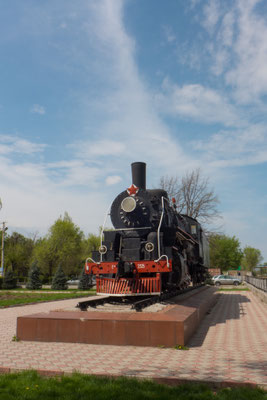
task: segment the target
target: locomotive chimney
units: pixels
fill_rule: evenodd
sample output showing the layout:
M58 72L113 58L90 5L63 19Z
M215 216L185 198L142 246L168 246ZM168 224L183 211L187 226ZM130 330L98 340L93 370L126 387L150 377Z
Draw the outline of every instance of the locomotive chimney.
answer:
M138 187L138 188L146 190L146 163L142 162L135 162L131 164L132 172L132 183Z

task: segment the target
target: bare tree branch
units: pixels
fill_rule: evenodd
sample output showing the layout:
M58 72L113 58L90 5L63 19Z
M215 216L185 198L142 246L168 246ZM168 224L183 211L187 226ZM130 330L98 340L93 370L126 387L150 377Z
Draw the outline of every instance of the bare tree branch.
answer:
M196 218L201 222L207 224L212 222L216 218L220 217L217 207L219 200L213 189L209 187L209 179L202 176L201 169L196 169L190 172L187 172L185 176L180 179L177 177L170 177L166 176L160 178L160 187L167 191L170 198L174 197L176 199L177 211L180 213L186 214L191 217Z

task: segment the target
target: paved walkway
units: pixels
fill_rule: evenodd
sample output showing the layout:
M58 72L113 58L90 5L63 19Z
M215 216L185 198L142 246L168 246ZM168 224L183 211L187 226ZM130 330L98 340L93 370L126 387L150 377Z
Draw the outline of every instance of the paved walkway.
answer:
M205 318L188 345L189 351L183 350L143 347L126 347L64 343L22 342L13 342L12 338L16 333L16 318L20 316L57 309L74 306L78 299L31 305L0 310L0 372L28 369L36 369L41 370L45 373L57 373L77 371L88 374L105 374L159 378L166 380L200 380L216 382L243 383L255 383L267 387L267 307L250 292L238 292L221 292L217 303L210 313Z

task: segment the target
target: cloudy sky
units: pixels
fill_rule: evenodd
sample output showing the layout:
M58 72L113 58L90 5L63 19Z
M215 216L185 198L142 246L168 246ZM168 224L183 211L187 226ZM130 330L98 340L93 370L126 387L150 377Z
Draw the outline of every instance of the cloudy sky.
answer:
M238 236L242 244L259 248L267 261L266 229L267 223L267 194L266 190L267 152L267 2L258 0L167 0L48 0L44 1L26 0L0 1L0 195L3 205L0 215L0 221L8 221L9 231L16 230L27 235L37 231L42 235L55 220L66 211L85 232L96 233L113 198L131 184L130 165L132 161L145 161L147 165L147 187L157 187L161 175L182 175L187 171L201 166L203 174L208 177L220 200L220 208L223 218L220 222L224 233Z

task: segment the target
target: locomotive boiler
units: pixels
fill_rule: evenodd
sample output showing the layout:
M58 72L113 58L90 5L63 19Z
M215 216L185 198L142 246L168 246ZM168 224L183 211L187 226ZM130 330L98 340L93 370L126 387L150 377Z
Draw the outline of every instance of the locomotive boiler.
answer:
M173 198L171 203L165 190L159 189L146 189L146 164L142 162L136 162L131 165L132 171L132 184L115 198L109 211L110 216L114 229L106 231L103 225L101 233L101 244L99 250L92 253L92 257L86 260L85 270L87 274L92 274L96 276L97 293L122 296L158 295L163 292L186 288L187 286L199 284L205 280L209 259L209 249L207 240L201 227L197 220L176 211L176 205Z

